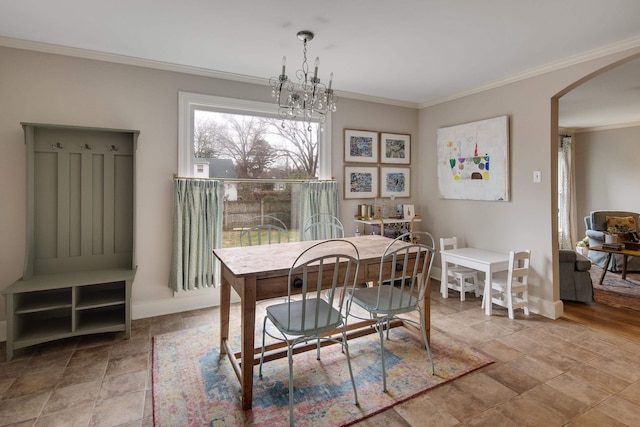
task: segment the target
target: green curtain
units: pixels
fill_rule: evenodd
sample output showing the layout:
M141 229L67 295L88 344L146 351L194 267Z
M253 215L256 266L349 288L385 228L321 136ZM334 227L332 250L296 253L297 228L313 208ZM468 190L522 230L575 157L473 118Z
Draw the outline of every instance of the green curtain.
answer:
M323 213L333 215L339 218L338 211L338 183L335 181L311 181L302 183L301 189L300 208L300 220L301 228L307 219L314 215Z
M202 179L183 179L179 178L174 180L174 212L173 249L169 287L175 291L185 291L214 286L218 283L218 263L214 258L213 249L221 246L222 236L224 185L222 181Z

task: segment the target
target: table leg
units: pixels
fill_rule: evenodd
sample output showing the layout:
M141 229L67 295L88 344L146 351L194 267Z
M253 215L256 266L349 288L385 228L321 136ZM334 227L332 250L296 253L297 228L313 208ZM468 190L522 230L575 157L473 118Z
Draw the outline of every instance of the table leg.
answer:
M600 286L602 286L605 276L609 266L610 261L612 257L612 253L610 251L607 255L607 258L605 264L600 280Z
M627 255L623 255L623 267L622 274L621 278L624 280L626 279L627 269Z
M441 257L442 264L441 271L441 282L440 291L442 295L443 298L448 298L448 262L446 261L446 257Z
M256 280L255 276L246 276L242 285L240 294L241 300L241 313L242 323L241 327L242 331L241 364L242 377L241 381L242 391L242 406L243 410L251 409L252 405L253 372L254 362L255 330L256 298Z
M492 270L490 269L487 271L485 271L485 284L483 298L484 303L485 307L485 314L489 316L492 314Z
M228 340L229 332L230 306L230 284L224 275L225 271L223 266L223 271L221 275L220 302L220 354L222 355L226 353L226 348L223 343Z

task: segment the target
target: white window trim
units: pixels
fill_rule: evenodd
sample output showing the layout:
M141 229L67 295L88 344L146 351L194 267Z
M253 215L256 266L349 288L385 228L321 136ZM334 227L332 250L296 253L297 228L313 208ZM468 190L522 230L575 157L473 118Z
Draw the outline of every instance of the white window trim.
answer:
M179 91L178 143L178 176L188 177L193 175L193 135L194 111L202 109L213 109L217 111L243 112L266 113L270 115L277 115L278 109L276 104L207 95ZM331 112L325 117L324 130L320 133L321 137L318 148L318 156L319 162L318 179L323 180L331 179L331 129Z

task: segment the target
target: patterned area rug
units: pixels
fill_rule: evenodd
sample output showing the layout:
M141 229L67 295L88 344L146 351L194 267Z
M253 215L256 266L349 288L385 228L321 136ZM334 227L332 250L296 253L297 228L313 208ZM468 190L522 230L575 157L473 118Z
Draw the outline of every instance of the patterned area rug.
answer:
M385 342L388 392L383 394L378 335L374 334L350 340L351 361L356 380L360 406L354 405L353 393L345 356L338 345L322 347L320 362L316 360L315 351L294 355L295 407L295 421L297 426L332 426L347 425L382 411L394 405L491 363L490 359L443 334L436 334L431 338L436 374L432 376L427 354L417 337L403 328L393 328L389 341ZM241 410L240 385L227 358L219 358L218 327L208 326L155 336L153 347L153 402L154 426L278 426L288 424L288 366L286 358L263 364L263 379L259 379L257 365L254 371L254 394L253 409L246 411Z
M592 264L590 271L594 289L594 300L599 303L616 307L624 307L640 311L640 273L637 272L627 273L626 280L623 280L620 273L607 272L602 286L599 283L603 270L601 267Z

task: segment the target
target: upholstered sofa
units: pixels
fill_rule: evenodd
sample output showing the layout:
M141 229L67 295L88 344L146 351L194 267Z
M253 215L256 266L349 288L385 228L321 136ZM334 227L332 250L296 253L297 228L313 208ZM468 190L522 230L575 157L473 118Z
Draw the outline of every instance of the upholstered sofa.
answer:
M640 231L640 227L639 214L635 212L620 211L604 210L599 211L592 211L589 215L584 218L586 229L586 235L589 239L589 247L605 244L605 235L604 233L607 229L607 217L635 217L636 231ZM607 253L589 250L588 255L589 259L595 264L605 269ZM618 272L622 271L623 260L622 255L614 254L611 262L609 266L609 271ZM628 257L627 271L640 271L640 257Z
M590 273L591 261L586 257L571 250L565 249L559 251L559 263L560 299L574 301L589 303L593 301L593 286Z

